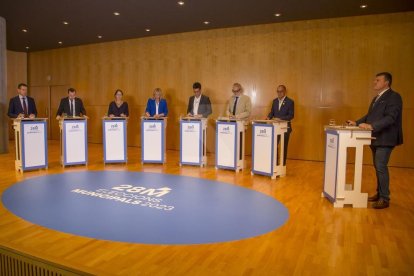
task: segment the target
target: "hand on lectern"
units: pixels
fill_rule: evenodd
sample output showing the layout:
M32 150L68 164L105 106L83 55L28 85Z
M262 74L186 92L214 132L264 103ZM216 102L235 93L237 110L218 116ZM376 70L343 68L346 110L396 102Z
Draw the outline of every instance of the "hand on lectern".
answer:
M359 127L363 129L369 130L373 130L373 128L371 124L364 123L360 123L362 124L359 124Z
M350 126L356 126L356 122L351 120L347 120L346 123Z
M29 117L31 119L35 118L36 117L35 114L30 114Z

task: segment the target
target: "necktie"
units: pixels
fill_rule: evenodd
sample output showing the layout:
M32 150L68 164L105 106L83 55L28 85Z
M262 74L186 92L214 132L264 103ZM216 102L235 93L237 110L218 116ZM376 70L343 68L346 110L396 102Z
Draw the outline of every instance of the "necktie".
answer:
M74 116L75 116L75 112L73 104L73 100L70 100L70 105L71 115Z
M236 108L238 100L239 97L236 97L233 108L233 113L232 111L233 115L236 115Z
M27 105L26 102L26 98L25 97L21 99L23 99L23 110L25 115L28 115Z

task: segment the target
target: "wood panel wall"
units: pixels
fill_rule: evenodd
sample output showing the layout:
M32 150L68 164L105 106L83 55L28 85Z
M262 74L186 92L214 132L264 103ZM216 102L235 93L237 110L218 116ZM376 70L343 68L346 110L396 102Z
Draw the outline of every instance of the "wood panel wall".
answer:
M341 123L349 118L356 119L365 113L373 96L372 83L376 72L391 71L394 77L393 88L402 94L404 102L404 126L405 144L394 151L391 165L414 167L414 148L413 111L414 99L411 80L414 75L414 12L390 14L282 23L183 33L64 48L30 53L28 60L30 86L55 85L74 86L85 103L88 114L91 118L89 136L91 142L102 142L100 120L104 114L116 88L122 89L132 110L128 136L129 145L140 145L139 117L144 113L146 102L155 87L162 87L170 111L167 134L168 138L167 148L176 150L179 144L178 117L186 112L188 97L192 95L192 82L198 81L202 82L204 93L211 97L213 105L213 119L223 114L234 82L240 82L253 102L253 118L264 118L269 111L272 99L276 96L276 86L284 83L287 87L289 96L295 100L295 116L288 157L296 159L324 160L323 126L332 118ZM208 151L214 151L214 123L211 119L208 137ZM368 150L364 161L370 163L370 155Z
M20 83L27 83L28 76L27 75L27 69L28 57L27 53L23 52L7 51L7 95L9 99L17 95L17 85ZM12 124L9 120L9 140L14 140L14 131L12 128ZM5 111L7 114L8 105Z

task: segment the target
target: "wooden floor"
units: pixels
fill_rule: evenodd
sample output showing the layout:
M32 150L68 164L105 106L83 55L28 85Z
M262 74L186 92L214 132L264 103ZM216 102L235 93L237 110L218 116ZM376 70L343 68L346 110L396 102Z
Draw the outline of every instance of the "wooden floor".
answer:
M201 245L180 246L146 245L104 241L75 236L47 229L27 222L13 215L0 204L0 244L51 261L101 275L414 275L414 169L398 168L390 168L392 200L390 208L382 210L345 208L335 210L329 201L321 197L324 164L319 162L288 160L286 177L275 180L261 176L251 176L249 157L247 164L248 169L241 173L214 169L214 155L209 156L209 166L203 168L186 166L178 167L178 151L168 151L166 165L141 165L139 148L128 148L129 165L102 165L102 144L89 144L89 165L63 169L58 162L58 143L52 140L49 144L49 169L21 174L14 171L14 145L10 144L10 154L0 154L0 193L17 181L42 175L60 173L67 171L102 170L120 170L154 172L160 172L206 178L234 184L262 192L279 200L288 208L290 217L285 225L278 229L265 235L238 241ZM363 172L363 191L372 193L375 189L375 178L373 166L365 166Z

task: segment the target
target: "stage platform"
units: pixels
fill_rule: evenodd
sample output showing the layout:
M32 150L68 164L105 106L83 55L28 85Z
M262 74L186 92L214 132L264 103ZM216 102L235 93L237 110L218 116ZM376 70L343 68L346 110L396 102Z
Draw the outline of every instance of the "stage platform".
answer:
M390 274L410 275L414 270L414 187L414 169L400 168L390 168L392 200L390 208L382 210L349 208L335 209L329 201L321 197L324 166L322 162L287 160L287 176L273 180L266 176L250 175L250 156L247 157L247 168L241 172L214 169L214 154L208 154L207 167L179 166L179 151L167 151L167 164L141 164L140 148L128 147L128 164L103 164L102 144L89 144L89 161L87 166L62 167L59 162L59 144L55 141L49 141L49 169L20 173L14 170L14 144L10 142L10 154L0 154L0 195L16 183L23 181L36 181L37 177L53 177L60 174L84 174L100 172L165 174L180 177L192 177L205 181L214 181L215 185L250 191L280 203L287 209L288 217L286 221L269 232L227 241L186 244L161 244L104 240L58 231L35 224L19 217L0 205L0 274L11 266L17 272L20 266L27 271L37 269L46 274L21 274L26 275L47 275L46 271L53 271L58 275L269 275L361 275ZM375 189L375 173L372 166L364 166L362 191L372 193ZM201 229L207 233L217 229ZM108 219L107 224L114 223Z

